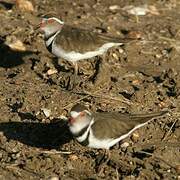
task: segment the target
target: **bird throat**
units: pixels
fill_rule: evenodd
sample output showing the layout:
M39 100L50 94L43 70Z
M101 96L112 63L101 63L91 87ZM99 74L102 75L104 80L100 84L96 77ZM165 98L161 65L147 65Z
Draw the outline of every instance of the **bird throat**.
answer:
M76 137L76 138L82 136L87 130L89 126L89 124L86 126L77 133L73 135Z
M60 31L57 31L53 33L48 35L49 36L45 36L44 38L46 46L49 52L52 52L52 45L54 41L54 39L55 39L57 35Z

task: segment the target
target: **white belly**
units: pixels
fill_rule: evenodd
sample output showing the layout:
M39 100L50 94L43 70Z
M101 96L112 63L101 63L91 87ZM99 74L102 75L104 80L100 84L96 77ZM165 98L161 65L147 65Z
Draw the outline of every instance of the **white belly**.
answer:
M96 138L93 134L92 130L90 130L89 141L88 147L100 149L108 149L114 145L121 140L120 138L114 139L109 138L109 139L100 140Z
M56 56L64 59L68 61L74 62L84 59L86 59L94 57L98 55L102 55L104 53L110 48L114 46L118 46L123 44L121 43L107 43L105 44L95 51L91 51L81 54L82 53L72 51L70 52L65 51L61 48L56 46L55 41L52 45L52 53Z
M88 146L92 148L97 148L108 149L113 146L120 141L126 138L133 132L137 129L147 124L149 121L148 122L141 124L138 125L128 132L127 134L123 134L119 137L115 139L110 138L108 139L100 140L95 137L93 133L92 129L90 129L89 141L89 142Z

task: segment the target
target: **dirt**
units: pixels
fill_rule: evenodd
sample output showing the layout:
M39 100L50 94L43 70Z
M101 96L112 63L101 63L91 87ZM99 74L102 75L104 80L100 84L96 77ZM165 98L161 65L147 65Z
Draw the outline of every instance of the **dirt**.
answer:
M34 12L22 11L11 1L0 1L0 8L0 126L0 179L127 179L180 179L180 124L179 119L180 105L180 35L179 31L180 5L179 1L158 1L154 0L144 1L105 0L52 1L48 0L44 1L32 1L34 8ZM110 150L110 160L105 164L106 159L104 150L97 150L81 146L74 140L68 130L67 122L62 117L67 115L71 107L78 102L84 104L92 111L117 111L125 113L142 113L159 111L166 109L170 112L163 117L156 119L151 123L135 132L136 133L123 141L129 146L123 146L122 142ZM76 80L77 84L72 86L74 74L72 65L65 61L57 59L47 51L41 34L33 28L41 21L41 16L50 12L53 13L69 24L114 36L125 38L135 36L135 40L120 47L110 49L104 56L90 59L79 63L79 74ZM154 7L156 13L150 12L142 16L130 15L123 7L130 5L139 6L146 3ZM7 46L7 39L15 37L25 45L26 51L16 51ZM111 5L117 5L115 9Z

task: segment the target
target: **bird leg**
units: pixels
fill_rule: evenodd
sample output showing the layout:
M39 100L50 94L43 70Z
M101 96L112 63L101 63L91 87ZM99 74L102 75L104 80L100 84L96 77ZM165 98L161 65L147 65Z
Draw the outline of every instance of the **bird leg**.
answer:
M77 78L78 74L78 66L77 62L72 62L72 63L74 67L74 72L72 80L72 85L71 83L72 87L69 89L72 89L76 86L78 82Z
M77 76L78 74L78 63L77 62L73 62L74 68L74 75Z
M103 159L100 161L106 160L104 162L100 163L100 164L97 170L99 176L101 176L103 173L105 166L105 164L106 166L108 162L109 162L111 154L109 149L105 149Z

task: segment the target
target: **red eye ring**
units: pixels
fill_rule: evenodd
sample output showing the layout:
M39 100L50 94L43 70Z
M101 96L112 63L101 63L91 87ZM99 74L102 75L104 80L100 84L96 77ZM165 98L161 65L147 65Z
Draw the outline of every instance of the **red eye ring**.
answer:
M53 23L54 21L54 19L48 19L48 23Z
M70 117L68 121L70 124L73 124L75 120L74 118Z
M81 117L85 116L85 114L86 113L82 112L80 114Z

